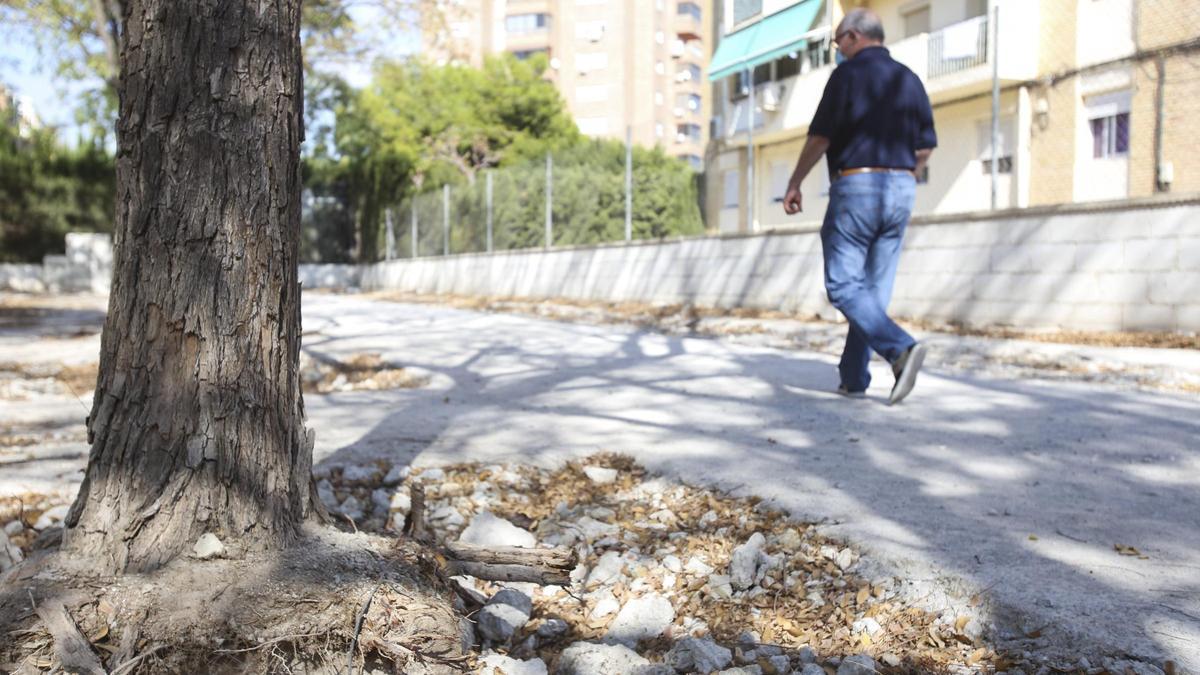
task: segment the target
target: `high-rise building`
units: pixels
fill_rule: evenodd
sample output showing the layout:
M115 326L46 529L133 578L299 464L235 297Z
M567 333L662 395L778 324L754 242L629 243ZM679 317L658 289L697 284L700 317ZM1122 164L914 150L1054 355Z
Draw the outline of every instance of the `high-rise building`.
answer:
M868 7L881 17L891 55L912 69L926 84L940 141L917 188L915 213L935 214L1144 197L1160 192L1189 193L1200 191L1200 161L1190 147L1200 130L1200 5L1194 0L717 0L716 48L710 63L714 120L707 164L708 223L720 231L753 231L821 219L831 181L822 161L803 184L804 213L785 216L781 201L824 86L833 70L831 31L850 8ZM998 93L993 127L993 87Z
M662 145L668 154L685 159L698 169L702 167L710 114L706 70L711 50L712 0L444 0L423 17L423 55L437 62L462 62L479 65L486 55L509 52L521 58L544 53L551 66L546 76L556 84L584 135L624 140L628 128L636 145Z

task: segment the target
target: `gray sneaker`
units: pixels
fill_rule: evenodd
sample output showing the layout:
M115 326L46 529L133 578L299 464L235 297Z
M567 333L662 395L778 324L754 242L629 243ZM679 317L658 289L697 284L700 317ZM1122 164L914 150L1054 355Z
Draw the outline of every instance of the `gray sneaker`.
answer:
M905 352L893 365L893 371L896 377L896 381L889 398L889 404L896 404L903 400L912 390L915 384L916 378L927 353L927 347L922 343L916 343Z

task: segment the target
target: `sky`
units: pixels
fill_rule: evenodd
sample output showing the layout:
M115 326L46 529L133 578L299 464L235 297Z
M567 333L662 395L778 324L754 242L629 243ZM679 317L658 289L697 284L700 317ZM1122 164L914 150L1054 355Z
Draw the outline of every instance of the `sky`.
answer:
M35 43L30 34L4 25L0 30L0 81L10 89L22 104L31 103L43 125L58 128L61 141L73 145L78 139L81 127L75 121L80 92L89 88L85 83L65 81L54 77L51 66L42 66ZM381 45L378 51L389 58L398 58L410 55L418 49L419 42L413 34L387 39L383 36L373 35L367 27L364 32L368 38ZM329 69L342 75L352 86L363 87L370 81L371 64L365 62L332 64ZM350 11L358 26L369 27L378 23L374 16L377 9L369 5L355 5Z

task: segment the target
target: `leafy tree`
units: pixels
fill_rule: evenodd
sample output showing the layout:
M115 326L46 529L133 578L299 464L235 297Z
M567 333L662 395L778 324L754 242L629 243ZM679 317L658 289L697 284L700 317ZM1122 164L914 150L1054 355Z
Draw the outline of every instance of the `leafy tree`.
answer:
M63 250L64 235L71 231L111 232L114 186L113 160L100 143L84 143L73 149L59 144L51 131L33 130L23 135L19 133L13 119L0 121L0 262L38 262L47 254Z

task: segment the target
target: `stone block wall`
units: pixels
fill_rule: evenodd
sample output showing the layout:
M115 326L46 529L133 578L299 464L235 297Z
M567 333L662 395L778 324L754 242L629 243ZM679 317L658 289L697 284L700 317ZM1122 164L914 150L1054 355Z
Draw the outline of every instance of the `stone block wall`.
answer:
M62 255L47 255L41 264L0 264L0 291L11 291L27 293L49 292L54 293L93 293L103 295L108 293L111 282L113 259L111 235L97 233L67 233L65 243L66 252Z
M891 308L896 316L975 325L1004 325L1081 330L1200 331L1200 197L1173 201L1160 199L919 218L910 226ZM361 280L364 290L397 290L416 293L552 298L775 309L830 318L839 316L825 299L819 231L813 226L753 235L708 236L670 241L399 260L363 267Z

